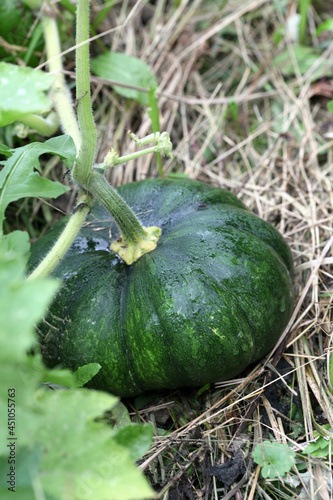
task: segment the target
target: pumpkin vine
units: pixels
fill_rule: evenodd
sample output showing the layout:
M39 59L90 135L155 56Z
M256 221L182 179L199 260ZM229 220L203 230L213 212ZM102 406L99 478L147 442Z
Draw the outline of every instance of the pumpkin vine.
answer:
M144 227L131 209L107 181L104 175L99 171L152 152L158 152L173 157L171 152L172 146L168 134L164 133L148 137L155 143L153 147L120 158L116 153L113 157L115 162L111 165L108 157L103 165L94 165L96 150L97 136L93 116L90 89L89 50L89 0L77 0L76 76L76 95L77 121L62 72L61 54L57 24L49 5L43 8L43 25L50 70L55 71L57 75L53 90L56 107L64 130L73 138L77 152L77 158L72 171L72 180L79 190L79 199L75 209L67 225L54 246L29 277L30 280L45 277L50 274L68 250L76 237L88 213L92 198L96 198L108 211L117 223L121 233L121 240L113 242L110 247L112 251L118 254L127 264L131 264L144 254L154 249L162 230L156 226ZM148 138L139 139L133 134L131 135L138 145L146 144Z

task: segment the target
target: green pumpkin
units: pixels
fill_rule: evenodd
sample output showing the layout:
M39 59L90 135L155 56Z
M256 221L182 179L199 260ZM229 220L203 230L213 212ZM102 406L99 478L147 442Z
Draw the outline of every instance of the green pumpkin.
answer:
M137 215L144 226L159 226L163 231L156 248L129 266L108 249L112 239L119 238L119 232L106 209L96 204L70 250L52 273L64 282L45 319L39 326L42 351L46 364L50 366L62 365L74 370L87 363L98 362L103 366L90 385L120 396L132 396L148 390L202 385L232 378L240 374L247 366L263 357L275 345L290 317L293 305L292 279L293 265L290 251L282 236L269 224L248 211L241 201L229 192L197 181L152 179L121 186L118 191ZM40 261L57 237L65 223L60 220L49 233L32 247L31 267Z

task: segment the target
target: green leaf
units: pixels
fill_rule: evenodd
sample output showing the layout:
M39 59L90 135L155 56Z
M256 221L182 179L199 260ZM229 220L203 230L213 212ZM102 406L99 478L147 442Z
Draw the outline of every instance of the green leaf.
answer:
M88 364L78 368L74 373L74 377L75 381L77 387L81 387L83 386L88 382L98 373L102 366L98 363L91 363L89 364Z
M44 143L32 143L26 146L16 149L11 157L4 163L4 167L0 173L0 231L4 218L5 211L9 203L21 198L38 196L55 198L67 191L69 188L59 183L41 177L34 169L41 171L38 159L40 155L46 153L59 155L66 162L73 162L75 158L75 147L72 139L68 136L61 136L56 138L50 139Z
M160 132L159 110L158 105L157 99L155 94L156 90L156 88L151 88L148 94L149 105L148 114L151 120L152 126L152 131L153 133Z
M105 53L91 60L91 69L99 77L117 82L125 85L129 85L143 88L149 90L157 87L157 82L155 77L151 71L148 65L139 59L122 53ZM117 93L127 98L133 99L148 107L149 103L148 93L130 88L115 86L114 88Z
M306 72L312 68L312 67L318 60L321 55L321 52L311 47L298 46L294 46L293 49L288 49L273 59L273 65L286 76L297 76L297 70L294 64L294 60L295 59L298 69L301 75L305 75ZM331 66L327 64L327 60L323 60L320 64L310 76L310 82L312 82L326 76L332 76L333 72ZM294 50L294 59L291 56L290 50Z
M317 443L311 443L311 444L307 446L303 453L309 455L322 458L324 457L328 457L329 453L329 443L327 440L324 448L323 445L317 445Z
M128 451L111 437L112 433L111 427L102 422L96 422L95 418L117 403L117 398L105 393L83 389L76 389L65 391L55 391L47 392L43 391L39 393L39 407L45 411L43 426L36 430L35 438L41 445L44 451L40 478L44 491L49 495L62 500L75 500L81 498L88 500L107 498L113 500L151 498L153 493L144 478L135 467Z
M26 5L30 8L32 9L36 9L41 7L42 3L43 0L23 0Z
M333 113L333 100L331 100L327 103L327 107L330 112Z
M64 135L56 137L47 140L42 146L46 145L47 151L45 152L58 155L64 162L67 168L71 168L76 158L76 150L74 142L71 136L67 135Z
M236 102L232 100L228 105L224 114L223 118L225 119L230 115L235 123L238 124L238 112L239 114L238 106Z
M8 463L8 457L0 456L0 473L1 477L6 477L6 486L0 487L0 496L2 500L5 500L13 498L20 500L35 499L33 484L38 478L39 469L41 460L41 451L39 446L37 446L33 449L25 448L24 447L16 450L15 465L11 466L15 468L10 470L10 466ZM7 474L14 473L14 475L8 477ZM14 488L14 490L9 490L6 488Z
M12 259L18 256L23 258L25 264L28 260L30 251L30 241L29 236L27 232L19 231L14 231L7 235L0 237L0 254L6 254L6 258Z
M18 3L12 0L2 0L0 3L0 32L2 37L6 37L6 35L19 25L22 14L21 9L18 8Z
M15 394L17 425L20 420L21 429L25 429L20 436L20 442L22 446L28 443L31 438L29 434L29 421L28 417L31 413L30 405L34 398L34 392L40 378L41 362L32 364L26 353L37 345L34 333L34 324L39 322L51 301L58 286L55 280L28 282L25 278L26 248L26 239L23 233L16 232L14 239L9 236L0 238L0 287L1 291L0 298L0 414L7 415L8 390L13 387ZM6 452L6 439L0 439L0 454ZM22 237L22 247L15 245L19 243L18 234ZM3 425L1 432L5 432Z
M36 362L38 358L38 363L42 366L42 370L40 367L40 374L39 381L42 383L40 384L47 387L50 389L63 389L76 387L76 383L74 375L71 370L58 367L51 369L46 368L43 364L39 353L32 356L32 362Z
M27 350L35 344L34 329L34 324L38 323L50 302L58 287L58 283L54 280L49 280L44 282L38 281L25 281L25 263L23 259L18 260L9 253L0 253L0 282L1 286L0 303L0 346L2 358L8 363L15 360L21 360Z
M333 19L328 19L322 23L318 26L316 31L316 35L318 35L324 31L333 31Z
M44 386L46 386L51 389L55 389L74 388L81 387L93 378L94 375L100 370L101 366L97 363L91 363L81 367L73 373L71 370L58 367L54 368L50 370L45 367L41 375L40 380ZM34 355L35 360L38 356Z
M148 450L151 445L154 432L152 424L131 424L126 426L121 427L117 430L115 435L113 435L113 439L119 444L125 447L129 450L132 461L138 461Z
M7 146L1 143L0 144L0 154L4 155L5 156L10 157L12 154L12 150Z
M279 25L276 29L272 35L272 38L276 46L278 46L283 39L285 35L285 27L281 25Z
M275 442L265 441L262 443L257 445L254 450L253 455L254 461L262 467L261 473L264 478L270 478L272 479L280 476L284 477L287 472L289 472L295 463L295 452L286 445L281 443Z
M8 460L9 451L7 438L18 437L15 443L16 463L16 488L14 494L2 484L0 488L0 498L6 500L14 497L22 500L40 498L47 500L95 500L99 499L122 500L153 498L153 492L131 458L136 457L149 446L149 432L144 425L142 431L136 429L129 435L117 436L117 432L102 417L105 411L117 406L118 399L106 393L84 389L46 390L45 386L35 389L44 378L65 384L76 384L74 375L68 370L55 369L49 370L44 367L33 332L33 325L41 319L56 290L56 282L50 279L30 282L25 279L26 241L24 233L16 233L13 238L0 237L0 414L7 415L8 389L14 389L15 393L11 396L15 402L15 427L1 426L0 453L0 475L5 478L10 471ZM98 368L92 364L89 368L90 375ZM26 354L32 348L36 351L34 355Z
M49 89L54 80L54 76L45 73L28 67L19 66L4 62L0 62L0 126L2 127L11 123L17 120L23 115L31 113L35 113L39 114L48 111L52 105L52 101L46 96L44 92Z
M211 384L206 384L200 388L199 389L196 394L196 397L198 397L208 390L210 389Z
M126 426L132 423L129 414L129 413L126 407L122 402L118 402L107 415L107 416L109 420L112 424L114 428L118 428L122 426Z
M111 1L106 3L105 6L100 8L99 11L95 17L94 15L94 21L91 27L93 30L97 30L98 27L103 21L113 7L115 3L115 0L111 0Z
M180 179L178 180L187 179L189 178L189 175L183 172L176 172L172 173L169 173L166 177L166 178L171 179Z
M328 457L330 452L330 449L333 443L333 433L331 438L322 436L318 436L315 442L310 443L304 450L303 453L307 455L310 455L318 457Z
M300 21L299 34L299 41L302 45L304 43L307 24L308 16L308 11L312 0L299 0L299 9L301 17Z

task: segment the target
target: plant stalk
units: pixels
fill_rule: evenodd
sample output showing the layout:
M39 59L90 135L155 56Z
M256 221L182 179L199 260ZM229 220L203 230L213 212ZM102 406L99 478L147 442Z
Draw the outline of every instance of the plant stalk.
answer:
M157 153L160 151L160 147L158 145L146 149L141 151L137 151L133 153L120 157L114 162L114 166L124 163L128 162L129 161L146 155L152 153Z
M92 110L90 90L89 48L89 0L78 0L77 5L77 25L76 23L77 34L76 41L78 45L76 49L76 72L77 76L76 85L77 112L81 135L82 140L76 164L73 169L73 178L77 183L83 187L87 187L88 182L92 169L96 149L97 137ZM86 41L88 43L81 44Z
M26 125L31 128L35 129L37 132L43 136L48 137L52 136L57 130L59 126L59 118L57 112L52 112L45 118L39 115L32 114L28 114L21 116L19 120L22 124Z
M111 214L121 231L122 235L128 242L135 243L145 237L145 231L136 216L126 203L106 180L103 174L96 171L94 171L90 178L88 187L89 191Z
M77 235L85 219L89 212L90 208L86 202L89 201L85 195L80 196L78 199L77 207L83 204L83 206L76 211L70 218L64 230L50 251L34 271L28 276L27 280L33 280L47 277L53 270L69 249Z
M119 241L113 242L110 248L122 258L127 264L131 264L143 254L155 248L161 232L160 228L154 227L146 228L142 226L133 212L115 190L109 185L104 176L93 169L97 138L96 130L93 118L90 91L89 48L89 0L77 0L77 39L76 60L78 117L82 141L77 160L72 172L73 179L83 189L93 195L110 213L118 225L122 236Z
M53 11L50 10L50 6L46 6L43 12L42 17L43 28L47 54L47 58L50 59L49 68L50 72L55 73L56 77L55 81L52 86L53 97L58 115L65 133L71 136L75 144L76 150L79 153L81 142L81 135L68 89L63 74L63 69L60 54L61 50L57 25ZM70 247L77 235L89 211L88 205L91 201L85 192L78 197L78 205L83 205L70 218L64 230L51 250L37 267L28 277L29 280L33 280L47 277L53 270Z
M139 259L142 255L155 249L159 238L161 234L161 228L154 226L148 227L142 226L133 212L119 195L107 182L104 175L94 170L90 177L89 190L112 215L120 229L121 233L121 237L111 243L110 249L118 255L125 263L129 265Z
M94 197L108 210L119 226L122 236L118 241L112 243L110 248L122 258L127 264L131 264L143 254L154 249L162 230L156 227L144 228L133 212L119 195L108 183L103 175L93 169L97 138L96 130L93 118L90 90L89 51L89 0L77 0L77 31L76 68L77 104L79 129L76 122L73 107L67 104L70 102L62 72L62 66L60 56L60 46L56 22L49 14L44 14L43 20L48 58L55 58L49 68L58 75L55 87L55 99L60 117L66 132L72 136L78 153L77 160L72 171L73 180L78 184L81 190L81 197L78 204L89 204L88 193ZM85 206L77 210L71 217L59 239L46 257L28 278L35 279L47 276L54 268L68 250L79 231L89 211L89 207Z
M76 152L80 151L81 137L72 102L63 74L63 69L61 57L59 55L61 51L59 36L55 14L51 9L49 5L43 10L42 19L43 30L47 53L47 57L50 61L48 65L50 72L55 74L55 80L52 86L52 95L64 132L72 137L76 147Z

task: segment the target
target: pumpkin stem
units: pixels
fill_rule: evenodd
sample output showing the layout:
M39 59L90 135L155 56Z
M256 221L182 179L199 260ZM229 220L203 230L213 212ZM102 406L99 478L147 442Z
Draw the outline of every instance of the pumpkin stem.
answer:
M110 184L106 180L104 175L94 170L89 179L88 190L111 214L118 226L121 232L121 237L111 244L110 249L129 265L139 259L142 255L151 251L156 248L157 242L161 233L161 229L155 226L149 227L142 226L138 219L131 209Z
M73 168L72 174L73 178L81 187L85 188L89 179L93 164L96 152L97 134L92 111L90 83L89 56L89 0L81 0L77 2L77 13L76 17L77 23L76 70L77 74L76 83L76 91L77 113L80 128L81 138L80 148L78 154L77 160Z
M90 210L90 199L85 195L79 196L77 205L65 228L52 248L40 263L28 277L27 279L32 280L41 279L47 277L53 270L69 249L80 229Z
M93 117L90 92L89 49L89 0L78 0L77 5L77 32L76 63L77 73L76 84L77 110L79 127L76 120L73 107L68 102L68 95L61 69L60 46L55 18L45 11L43 18L43 25L46 35L48 55L53 63L52 69L59 73L53 88L57 109L66 132L73 137L78 155L72 171L72 179L80 188L80 194L85 200L89 200L89 194L93 195L110 213L120 228L121 234L121 239L112 243L110 248L116 253L128 264L132 263L145 253L153 250L156 246L161 230L156 227L147 228L142 226L133 212L115 190L111 187L102 174L93 168L96 151L96 130ZM89 210L85 208L73 214L64 232L50 253L34 272L32 278L50 273L76 236ZM170 156L172 146L167 133L148 136L151 142L155 142L154 151L163 151ZM114 159L119 159L119 163L130 160L129 155L121 158L114 151ZM147 138L142 140L131 134L137 145L147 144ZM138 156L145 153L139 152Z

